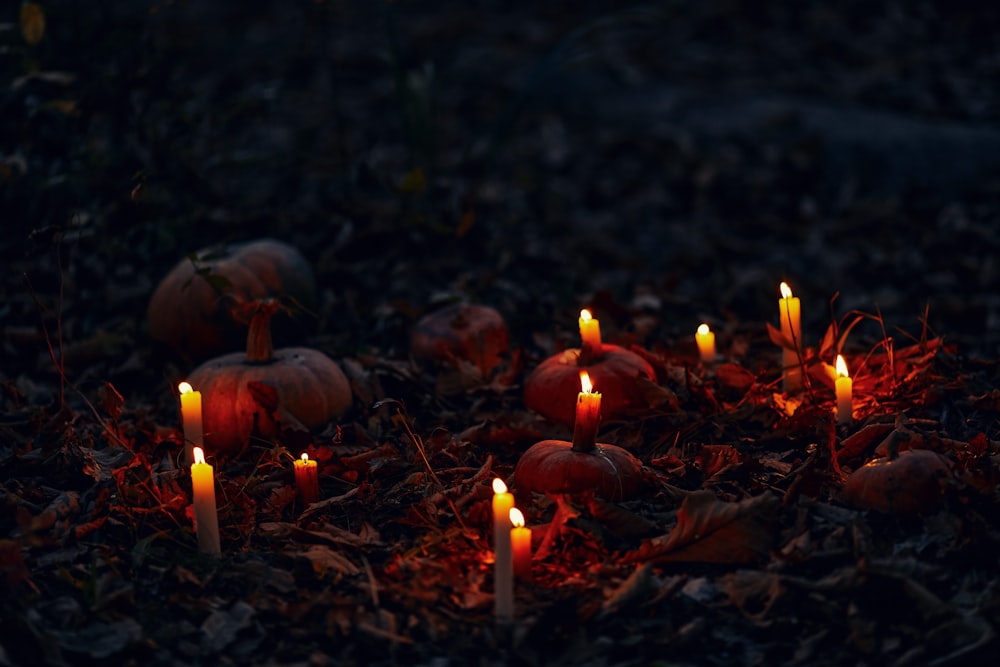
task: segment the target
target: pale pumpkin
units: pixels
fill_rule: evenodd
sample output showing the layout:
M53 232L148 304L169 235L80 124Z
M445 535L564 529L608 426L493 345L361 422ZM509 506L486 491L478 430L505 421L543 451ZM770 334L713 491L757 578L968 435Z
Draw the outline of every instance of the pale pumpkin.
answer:
M196 362L224 352L239 349L245 336L245 323L238 322L233 314L235 310L256 299L281 297L310 309L315 306L316 294L315 277L307 260L295 247L274 239L260 239L249 242L203 248L195 253L194 259L186 258L173 267L156 288L149 302L147 315L151 337L169 348L187 362ZM282 331L293 328L289 318L285 317L276 323Z
M572 348L550 357L539 364L525 380L524 401L526 407L553 421L569 426L574 424L577 396L580 386L580 370L587 370L596 391L602 394L602 414L605 419L614 419L635 410L645 407L648 403L643 383L656 381L655 370L644 358L633 352L612 344L602 344L600 354L593 357L585 364L580 364L580 349Z
M537 442L522 454L514 470L513 479L517 492L562 493L570 494L591 491L602 498L613 501L627 500L637 496L641 488L643 477L640 461L627 451L615 445L597 444L590 452L574 447L572 442L551 439Z
M841 497L847 504L860 509L871 509L887 513L910 515L932 511L941 505L948 479L952 476L950 461L934 451L923 449L910 449L893 456L872 460L849 474L841 491Z
M202 394L205 450L221 454L234 455L244 450L255 432L264 438L277 438L283 427L316 430L344 414L352 405L352 391L348 380L338 364L320 351L304 347L274 349L270 333L270 320L278 307L272 300L257 305L250 322L246 352L228 354L204 363L190 374L187 381Z
M469 362L478 369L485 379L500 364L509 347L509 334L505 320L497 310L488 306L464 303L456 303L429 313L419 320L411 333L411 354L414 359L425 364L450 364L457 359Z

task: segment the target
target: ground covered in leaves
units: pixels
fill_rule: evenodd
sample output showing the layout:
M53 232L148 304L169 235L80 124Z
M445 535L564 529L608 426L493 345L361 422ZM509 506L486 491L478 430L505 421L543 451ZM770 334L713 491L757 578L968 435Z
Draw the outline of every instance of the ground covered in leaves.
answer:
M123 2L80 3L52 0L6 8L0 18L0 201L2 205L0 338L0 665L364 664L681 665L977 665L996 655L1000 622L1000 311L998 15L971 3L771 3L765 12L727 2L579 3L558 10L529 3ZM304 252L320 286L316 308L299 314L299 340L339 361L351 381L354 402L346 416L310 433L290 426L277 438L254 438L240 457L209 456L215 466L223 556L202 556L193 531L176 388L194 365L154 345L145 313L152 291L171 266L204 246L266 237L288 241ZM539 439L570 437L570 431L524 408L526 374L548 356L579 345L576 317L584 306L599 317L605 340L638 352L656 370L641 406L601 425L600 440L628 449L644 463L640 497L615 503L586 494L519 497L535 536L534 581L517 583L515 625L494 625L490 481L509 477L522 452ZM410 356L410 334L420 316L454 300L491 305L506 317L511 341L502 363L484 379L467 364L424 366ZM776 286L784 279L800 298L809 383L801 395L782 392ZM911 449L937 453L929 487L916 487L922 471L850 492L852 472ZM830 365L840 349L855 376L855 421L836 426ZM320 461L321 501L303 510L295 498L291 460L304 450ZM719 364L700 365L692 334L702 320L718 333Z

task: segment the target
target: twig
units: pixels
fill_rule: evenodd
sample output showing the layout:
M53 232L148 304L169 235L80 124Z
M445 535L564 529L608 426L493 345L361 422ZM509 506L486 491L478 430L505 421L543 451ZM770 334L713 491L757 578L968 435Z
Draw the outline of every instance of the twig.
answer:
M27 273L23 273L24 277L33 300L43 315L41 324L47 347L60 379L60 408L66 407L63 387L67 386L75 392L88 407L97 421L116 443L128 450L128 446L120 436L105 420L94 405L76 385L67 379L62 351L61 332L61 315L57 320L59 324L57 329L59 352L58 357L52 343L51 338L44 320L45 309L39 298Z

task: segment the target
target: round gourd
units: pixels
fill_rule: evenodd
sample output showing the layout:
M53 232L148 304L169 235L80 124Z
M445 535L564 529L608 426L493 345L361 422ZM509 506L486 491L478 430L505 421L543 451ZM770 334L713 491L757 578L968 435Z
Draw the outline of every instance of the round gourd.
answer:
M556 422L572 426L575 418L576 400L580 385L579 375L581 370L587 371L596 390L603 394L602 414L605 419L613 419L648 404L641 383L645 380L655 383L655 371L650 364L637 354L616 345L602 344L600 353L584 365L579 365L580 349L571 348L548 358L538 365L525 380L524 399L526 407Z
M559 440L543 440L532 445L520 458L513 473L514 484L518 492L565 493L578 493L592 490L600 497L613 501L627 500L638 495L643 479L640 462L629 452L615 445L598 444L590 451L575 450L571 442Z
M474 365L485 379L501 363L503 355L509 350L509 336L507 326L501 314L492 307L473 304L457 303L427 314L418 321L411 334L411 353L415 360L426 363L448 363L458 359L464 360Z
M273 239L261 239L248 242L204 248L195 253L194 259L186 258L173 267L156 288L149 302L147 315L151 337L169 348L187 361L200 361L219 354L240 348L245 335L245 323L238 322L233 316L233 310L256 299L285 297L302 304L306 309L314 307L316 299L315 277L305 257L295 247ZM280 327L289 327L286 317L284 322L275 322Z
M282 426L314 430L344 414L351 406L353 397L349 382L339 365L320 351L303 347L291 347L274 350L270 335L270 320L277 307L272 301L259 304L250 322L246 352L228 354L206 362L192 372L187 381L202 393L204 442L207 451L230 455L237 454L246 448L254 431L266 438L279 437Z
M898 456L876 459L853 471L846 479L840 496L847 504L860 509L870 509L903 515L910 515L931 511L937 508L942 501L946 481L951 475L951 466L946 458L933 451L924 449L913 449L900 452Z

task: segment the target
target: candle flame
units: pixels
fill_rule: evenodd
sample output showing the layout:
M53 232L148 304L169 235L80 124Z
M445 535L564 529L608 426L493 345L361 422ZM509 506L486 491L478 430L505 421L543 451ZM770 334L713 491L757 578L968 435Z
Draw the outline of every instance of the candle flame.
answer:
M308 461L309 459L308 453L304 452L303 452L300 457L303 462Z
M786 282L781 282L779 286L779 290L782 298L789 298L793 296L791 289Z
M845 361L842 355L838 354L836 361L836 373L838 377L849 377L848 369Z
M704 336L710 333L710 329L708 323L703 323L697 328L697 333Z
M580 319L586 322L591 320L592 316L591 312L587 309L582 309L580 313Z
M193 448L193 454L194 464L205 464L206 462L203 449L197 446Z
M185 394L189 393L193 391L193 387L186 381L181 381L178 386L178 390L180 394Z
M586 370L581 370L580 374L582 393L592 393L593 387L592 383L590 379L589 374Z
M512 526L516 528L523 527L525 524L525 519L522 512L516 508L511 508L509 512L509 516Z
M492 483L494 493L498 494L507 493L507 487L505 483L499 478L495 478Z

